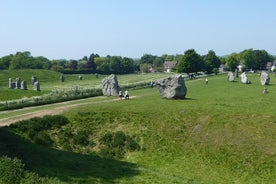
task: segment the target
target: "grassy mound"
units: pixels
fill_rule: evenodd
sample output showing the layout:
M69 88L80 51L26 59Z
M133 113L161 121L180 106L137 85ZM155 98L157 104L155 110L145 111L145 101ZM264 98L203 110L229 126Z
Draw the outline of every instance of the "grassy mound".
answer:
M97 103L85 104L69 111L64 114L68 122L42 129L44 135L38 135L48 143L50 138L50 144L42 144L27 136L30 130L19 129L15 127L2 128L0 144L2 155L14 156L22 160L28 169L42 176L55 177L66 183L215 183L274 183L276 176L275 120L276 82L275 78L271 78L271 84L267 86L269 93L263 95L261 85L257 74L249 74L249 80L253 83L247 85L236 82L228 82L226 75L210 77L207 86L204 79L186 81L188 91L186 100L167 100L161 98L156 88L151 88L140 90L130 91L131 100L116 100L111 97L105 97L110 99L109 103Z

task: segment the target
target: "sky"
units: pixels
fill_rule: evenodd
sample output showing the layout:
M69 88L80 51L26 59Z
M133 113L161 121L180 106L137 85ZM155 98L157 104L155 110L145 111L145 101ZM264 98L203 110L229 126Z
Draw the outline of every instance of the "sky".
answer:
M189 49L193 49L201 55L207 54L209 50L214 50L218 57L251 48L265 50L271 54L276 55L276 0L270 0L0 0L0 57L25 51L30 51L32 56L43 56L49 59L80 59L93 53L103 56L108 55L135 58L139 58L145 54L150 54L160 56L164 54L174 55L183 53Z

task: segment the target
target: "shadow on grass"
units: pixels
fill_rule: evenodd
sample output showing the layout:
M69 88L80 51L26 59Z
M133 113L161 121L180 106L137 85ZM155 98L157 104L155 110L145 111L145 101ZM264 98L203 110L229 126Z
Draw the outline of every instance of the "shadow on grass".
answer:
M40 175L41 176L56 177L62 181L67 182L79 182L83 183L85 182L90 183L94 181L102 182L107 183L113 183L115 179L123 178L132 177L139 174L137 165L131 163L120 161L102 158L96 155L87 155L69 152L62 151L37 145L32 143L25 139L15 134L7 127L2 127L0 130L0 156L6 155L9 157L16 157L22 161L27 169Z

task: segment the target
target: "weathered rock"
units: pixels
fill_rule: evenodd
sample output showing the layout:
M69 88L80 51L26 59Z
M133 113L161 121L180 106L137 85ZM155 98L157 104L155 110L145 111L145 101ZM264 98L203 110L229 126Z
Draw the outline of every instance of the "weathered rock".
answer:
M186 97L187 89L185 85L185 83L182 76L180 75L176 75L169 77L158 81L157 80L156 85L162 97L170 99L172 98L177 99L183 99Z
M117 78L115 74L113 74L109 76L104 78L102 81L102 89L103 95L108 96L118 96L119 94L120 88L118 83Z
M228 72L228 80L231 82L233 82L235 79L234 73L232 72Z
M36 76L32 76L31 80L31 84L34 85L34 84L37 80L37 77Z
M64 75L61 75L60 78L61 82L64 82L65 80L65 79Z
M18 77L17 76L15 83L15 87L16 89L20 89L21 87L21 79Z
M9 78L9 89L14 89L15 85L16 84L12 82L12 78Z
M78 76L79 80L82 80L82 75L80 75Z
M27 90L27 82L23 80L21 83L21 89L26 90Z
M40 91L40 85L38 81L36 81L33 86L34 90L36 91Z
M250 84L250 81L249 81L245 72L243 72L240 77L241 77L241 82L245 84Z
M270 78L268 73L264 71L262 71L260 75L260 81L262 85L268 85L270 82Z

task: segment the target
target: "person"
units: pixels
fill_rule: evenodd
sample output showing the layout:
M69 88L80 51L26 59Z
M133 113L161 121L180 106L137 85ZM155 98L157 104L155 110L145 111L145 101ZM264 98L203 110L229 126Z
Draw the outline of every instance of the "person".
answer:
M129 95L127 89L125 92L125 97L124 95L125 99L129 100L127 99L129 99Z
M207 85L208 83L208 79L206 77L205 82Z
M119 94L120 99L122 99L124 96L121 90L120 89Z

